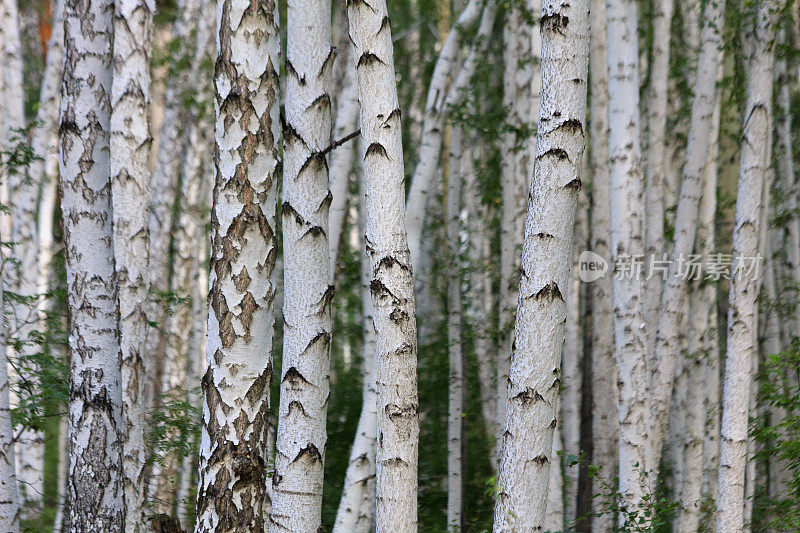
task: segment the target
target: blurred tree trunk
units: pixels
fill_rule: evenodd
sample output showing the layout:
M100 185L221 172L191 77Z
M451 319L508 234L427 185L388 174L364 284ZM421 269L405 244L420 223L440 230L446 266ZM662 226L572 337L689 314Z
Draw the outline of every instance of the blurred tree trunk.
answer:
M3 329L0 333L0 529L13 533L19 532L19 518L20 512L17 486L15 453L13 437L14 433L11 418L11 412L6 339L7 331L5 325L0 325ZM0 254L0 308L4 305L4 297L5 289L4 285L6 272L5 266L6 262L5 254Z

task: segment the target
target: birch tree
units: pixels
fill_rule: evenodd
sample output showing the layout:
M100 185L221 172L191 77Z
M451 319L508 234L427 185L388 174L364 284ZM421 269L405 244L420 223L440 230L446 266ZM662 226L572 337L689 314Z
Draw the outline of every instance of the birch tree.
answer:
M508 390L507 409L502 443L494 531L524 531L541 529L544 521L554 429L557 423L557 407L560 382L559 361L564 340L564 324L566 317L566 294L578 192L581 186L582 160L585 147L585 119L588 63L589 3L584 1L568 4L547 2L542 5L542 86L533 179L531 184L525 234L518 306Z
M761 191L769 161L769 148L768 144L772 98L774 26L779 8L778 3L760 1L756 5L756 15L745 36L745 48L747 71L746 99L743 118L743 129L733 242L727 336L727 350L725 359L718 491L717 500L717 530L722 531L742 531L744 524L744 489L748 434L749 394L752 378L752 362L756 356L755 341L757 281L753 270L747 270L745 262L758 255Z
M365 241L371 269L370 291L373 304L377 351L376 362L378 437L376 460L376 531L381 532L415 532L417 525L417 479L419 423L416 366L417 356L416 325L411 261L405 230L405 214L402 142L390 24L385 0L362 0L348 4L348 15L355 52L359 89L361 136L366 147L364 156L365 180Z
M17 487L15 452L13 438L14 433L11 418L11 409L9 393L10 383L9 384L6 338L7 330L4 321L0 325L2 329L0 336L0 528L11 533L19 532L19 503ZM0 309L3 309L2 305L4 300L5 258L4 254L0 254L2 261L0 265Z
M66 512L64 526L66 530L100 530L112 532L123 531L122 395L119 353L115 268L113 244L109 145L112 84L113 4L107 0L68 0L65 7L65 58L61 100L60 126L60 166L64 239L67 261L67 281L70 315L69 347L70 363L69 438L70 444Z
M149 289L148 265L149 257L148 223L147 219L150 147L149 101L150 89L150 53L155 5L152 0L125 0L114 2L113 47L113 78L111 94L110 143L110 163L113 216L113 242L118 291L119 337L122 366L122 392L124 424L123 440L124 499L125 531L145 531L145 491L144 476L146 461L145 436L144 384L146 379L145 360L145 347L147 328L146 305Z
M600 468L598 476L592 482L592 492L598 494L603 483L611 486L617 463L617 445L618 425L616 413L618 395L614 345L614 316L612 308L612 276L603 276L591 284L592 331L591 335L592 409L592 437L593 451L592 462ZM592 0L590 14L590 28L592 40L590 50L590 138L591 200L590 249L605 259L611 256L608 238L610 231L610 197L608 145L608 90L607 41L605 0ZM592 519L592 531L599 533L607 531L614 525L613 513L600 513L602 502L598 499L592 499L592 511L597 513Z
M246 0L223 0L217 3L217 53L215 75L215 180L211 222L212 241L207 356L203 385L203 419L201 433L196 531L266 531L267 490L269 391L272 375L273 302L275 290L271 277L277 253L276 230L277 186L280 169L278 157L278 62L280 47L275 4Z
M631 257L643 255L643 198L640 139L638 46L637 35L638 25L636 3L629 0L606 0L607 28L607 58L609 70L608 92L609 134L610 225L612 264L624 274L613 276L613 300L617 371L619 391L618 411L619 431L619 491L630 509L637 511L646 491L644 475L649 467L646 463L647 397L646 336L640 325L644 323L643 290L639 276L632 272Z
M692 108L680 196L675 221L675 234L672 253L675 258L688 257L694 250L698 219L698 211L707 159L711 122L715 105L717 71L721 56L722 28L725 3L713 1L706 4ZM656 470L661 454L661 448L667 428L670 401L681 350L679 334L685 321L685 308L688 296L687 276L679 270L682 262L676 260L670 263L661 302L652 373L652 386L649 440L651 467Z
M270 531L315 531L320 527L325 449L327 445L326 408L329 392L329 364L332 323L330 307L334 288L330 284L330 264L328 242L328 219L331 196L328 187L328 167L322 151L329 145L331 125L328 86L329 68L334 56L330 40L330 3L305 0L291 0L287 6L287 83L285 108L282 221L284 270L284 336L274 482Z

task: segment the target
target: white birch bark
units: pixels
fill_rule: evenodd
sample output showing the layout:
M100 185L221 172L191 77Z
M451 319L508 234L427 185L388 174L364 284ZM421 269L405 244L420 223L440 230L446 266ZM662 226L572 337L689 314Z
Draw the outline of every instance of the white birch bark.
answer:
M631 256L643 255L643 219L644 215L640 139L637 21L636 3L629 0L607 0L607 57L609 68L609 157L611 260L616 269L625 267ZM646 335L643 329L643 287L638 275L614 275L613 286L614 323L619 394L618 412L619 428L619 491L631 511L637 510L647 489L645 482L647 448L647 396Z
M462 174L462 159L468 157L464 152L464 137L462 127L453 125L451 129L450 150L450 174L448 178L447 197L447 219L446 226L448 246L447 277L447 295L448 307L447 320L449 375L448 384L447 447L448 478L447 483L447 531L460 532L462 527L463 499L463 461L464 365L461 342L462 314L461 285L461 267L459 259Z
M359 89L361 135L366 148L364 157L365 177L365 240L371 267L370 291L374 309L377 351L376 363L378 430L376 465L376 531L403 533L417 530L417 481L419 425L416 368L417 357L416 326L411 260L405 230L405 213L402 142L390 26L385 0L361 0L348 4L348 16L355 50Z
M68 0L65 7L65 60L61 110L60 166L64 238L67 255L67 280L70 314L70 366L69 437L70 445L66 511L64 530L99 530L113 532L123 530L122 400L113 240L109 149L112 79L113 4L107 0Z
M212 244L207 356L203 385L203 421L201 431L196 531L266 531L268 502L267 490L269 395L272 373L273 303L275 288L271 277L277 254L276 226L277 190L280 168L278 157L279 140L278 69L280 45L275 4L244 0L221 0L217 5L217 53L215 75L215 184L211 218Z
M0 530L15 533L19 531L19 518L20 512L15 463L14 430L11 419L10 389L8 370L6 338L7 329L4 322L0 324L1 329L0 336ZM0 309L3 309L4 291L5 293L4 281L6 273L6 264L5 254L0 254Z
M376 344L372 302L370 295L371 266L364 250L361 259L361 286L363 333L362 355L363 359L362 407L346 472L343 490L333 529L334 533L367 533L372 525L374 512L375 472L375 461L377 430L375 367ZM362 173L359 218L360 234L363 235L364 214L363 179Z
M664 249L664 196L665 176L668 163L666 126L668 95L668 81L673 0L655 0L653 4L652 26L653 40L650 68L649 93L647 100L647 125L648 129L646 175L646 253L651 257L661 259ZM662 275L654 275L646 281L644 321L651 326L647 328L647 354L652 357L662 287L664 279Z
M660 459L662 445L667 428L669 407L677 364L681 356L681 324L685 321L684 308L688 299L687 276L680 270L682 266L681 259L689 256L694 249L703 176L707 161L710 133L715 104L717 71L721 58L722 30L724 7L723 2L708 2L705 9L695 88L680 195L675 222L675 235L672 254L661 302L652 375L651 407L649 436L651 468L656 469Z
M564 517L564 499L562 491L564 485L560 461L556 461L554 466L550 470L547 493L546 513L544 521L543 530L552 532L563 531L565 522ZM561 420L557 424L553 434L553 448L552 452L554 457L558 457L558 453L563 450L562 431Z
M330 144L331 119L328 86L329 69L335 55L330 42L330 2L309 0L292 0L288 3L285 113L282 214L284 273L284 335L272 510L270 531L315 531L320 527L325 450L327 445L326 410L329 392L330 348L332 325L330 304L333 296L328 243L328 219L331 194L328 188L328 165L321 152Z
M557 407L560 382L560 358L563 347L567 288L575 214L583 164L589 44L589 3L585 1L564 4L547 2L542 6L542 86L534 169L525 234L513 352L509 376L508 397L500 463L494 522L494 531L534 531L543 526L552 454L553 433L557 422Z
M144 476L146 459L145 436L144 384L146 379L145 358L147 323L146 310L149 288L149 246L147 209L149 202L148 186L150 178L150 132L149 115L150 93L150 54L155 6L153 0L119 0L114 2L113 53L113 78L111 95L110 144L110 160L114 255L118 288L119 337L122 366L123 435L124 505L125 531L145 532L145 483Z
M474 24L480 15L483 2L479 0L469 0L448 34L437 59L427 93L417 167L415 169L408 196L406 211L407 230L413 270L418 272L420 265L420 250L426 203L426 199L434 183L439 162L446 111L445 105L448 92L448 80L451 76L459 50L464 30Z
M331 276L335 279L339 249L343 231L348 201L348 187L354 162L356 143L351 140L333 150L330 157L330 186L332 198L329 213L329 247ZM343 84L338 99L333 132L333 140L338 141L358 130L358 88L354 70L352 46L338 53L344 54L344 61L346 69L343 75Z
M728 335L724 379L718 491L717 498L717 530L722 531L740 531L744 526L744 486L747 454L749 399L752 376L752 362L756 356L755 341L757 282L752 272L740 276L733 274L746 257L757 256L760 216L761 190L769 160L769 137L772 90L773 42L776 4L769 2L757 2L757 14L748 30L746 56L748 66L746 96L733 243L733 258L728 317Z
M614 317L612 305L612 279L609 274L593 282L590 287L592 316L591 347L592 397L592 439L593 449L592 462L600 468L598 475L592 482L592 493L599 493L603 485L612 486L617 466L618 446L618 423L616 413L618 398L614 341ZM590 231L590 249L605 259L610 257L610 197L608 145L608 85L607 42L605 0L592 0L590 12L591 35L590 58L590 156L592 205ZM604 510L601 499L595 497L592 501L592 532L599 533L609 531L615 522L613 513L599 513Z

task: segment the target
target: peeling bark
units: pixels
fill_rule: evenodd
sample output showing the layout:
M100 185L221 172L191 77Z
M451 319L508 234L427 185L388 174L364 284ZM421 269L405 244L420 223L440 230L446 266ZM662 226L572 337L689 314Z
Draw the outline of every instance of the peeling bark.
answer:
M574 221L583 168L589 44L589 2L582 1L565 4L547 2L542 6L542 87L533 178L530 191L522 260L522 267L502 445L494 523L494 531L535 531L543 527L552 454L553 433L557 423L560 380L560 357L563 349L566 314L566 296L572 248Z
M221 0L217 5L217 53L215 75L215 101L216 117L214 163L216 172L211 220L212 241L207 356L203 385L203 420L201 434L196 531L262 532L267 529L267 497L269 390L272 379L273 302L275 291L271 276L277 253L276 229L277 187L280 170L279 154L278 64L280 47L276 3L251 0Z
M67 281L70 315L69 353L70 357L69 440L69 471L64 529L70 531L122 531L124 516L123 495L122 396L113 241L109 151L112 79L113 2L107 0L68 0L65 7L65 59L62 90L60 154L60 166L64 239L67 258Z

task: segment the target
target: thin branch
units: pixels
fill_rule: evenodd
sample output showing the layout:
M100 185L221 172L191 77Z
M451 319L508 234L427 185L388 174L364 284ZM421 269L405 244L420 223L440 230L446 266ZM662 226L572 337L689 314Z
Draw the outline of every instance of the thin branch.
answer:
M340 139L335 141L330 145L321 151L318 155L323 156L342 145L356 137L360 134L360 129L355 131Z

